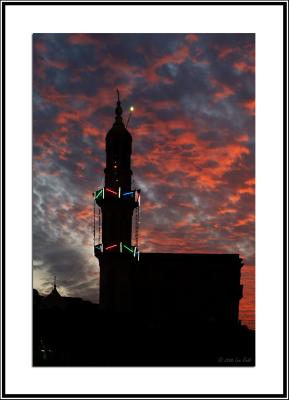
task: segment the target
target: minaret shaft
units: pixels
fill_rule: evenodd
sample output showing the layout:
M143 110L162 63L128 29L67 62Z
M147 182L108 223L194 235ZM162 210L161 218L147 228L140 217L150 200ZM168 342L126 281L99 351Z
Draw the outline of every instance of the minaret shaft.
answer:
M131 176L132 174L130 162L131 154L131 142L128 141L127 138L117 137L112 140L106 140L106 167L104 171L105 173L105 186L112 189L116 190L120 187L125 191L129 191L131 188Z

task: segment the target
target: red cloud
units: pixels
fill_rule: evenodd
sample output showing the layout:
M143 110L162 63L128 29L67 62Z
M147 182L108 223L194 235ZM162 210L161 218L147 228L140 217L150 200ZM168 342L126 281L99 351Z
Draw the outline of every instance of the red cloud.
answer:
M243 134L241 135L237 138L238 142L244 143L242 142L248 142L249 140L249 135L247 134Z
M82 177L83 179L84 175L83 173L86 168L86 166L84 162L83 161L79 161L75 163L76 168L75 169L76 176L81 179Z
M158 69L164 65L169 64L182 64L189 56L190 51L188 47L187 46L183 46L173 53L166 54L159 58L155 59L144 73L147 79L150 84L153 84L157 82L170 83L174 83L172 82L174 81L169 78L160 77L157 73L157 69Z
M154 101L153 104L153 108L157 110L166 109L174 109L179 108L179 106L175 101L169 100L161 100L159 101Z
M255 65L247 64L243 61L238 61L233 64L234 68L238 70L240 72L248 72L254 74L255 74Z
M245 184L249 185L250 187L251 185L255 186L255 178L251 178L247 180L246 180Z
M60 172L58 171L49 171L39 170L41 171L37 171L37 175L42 176L60 176Z
M50 87L45 87L40 91L40 95L45 99L54 105L58 106L61 111L56 117L56 122L60 124L66 124L69 120L74 121L84 121L92 114L97 110L100 104L104 107L107 106L111 106L112 100L112 95L113 91L109 87L107 88L98 89L94 96L88 96L81 94L74 94L73 96L74 100L82 102L85 106L81 109L76 109L71 103L71 99L70 95L61 93L52 86L48 86ZM111 124L111 119L106 121L103 119L103 123ZM123 91L127 93L127 88ZM123 88L120 84L121 90Z
M83 128L82 132L84 137L89 137L87 136L95 137L99 138L103 136L101 132L91 124L85 123L83 127Z
M92 212L93 214L92 207L90 206L86 206L86 207L79 211L75 213L76 219L77 220L88 220L92 218Z
M67 64L65 62L58 60L47 59L46 61L45 59L45 66L52 67L59 69L63 69L67 68Z
M200 167L203 173L199 173L196 169L195 171L191 171L191 175L195 176L200 186L205 188L209 188L213 189L222 184L222 176L232 168L233 164L245 154L249 154L250 150L246 147L238 144L230 144L226 145L221 148L212 149L201 143L199 143L200 148L197 152L198 156L195 157L194 161L195 165ZM218 165L213 167L207 168L203 168L202 165L209 161L215 161Z
M216 88L216 90L214 94L213 93L213 98L215 102L222 100L226 98L235 94L235 91L227 85L221 82L219 82L215 79L211 79L211 82L214 88Z
M247 265L246 262L242 269L241 274L241 282L244 286L243 298L241 299L239 312L240 318L250 329L255 329L255 265Z
M166 121L162 121L152 117L150 123L143 124L134 130L135 137L149 136L153 135L166 145L155 143L154 147L150 149L149 158L146 158L141 155L135 154L133 158L133 163L134 167L142 168L148 165L153 165L156 172L146 172L146 176L158 181L157 175L172 174L180 171L188 177L194 178L200 188L214 189L223 184L222 177L225 173L230 171L236 161L238 161L242 156L250 153L249 149L244 143L247 136L242 135L241 138L236 138L237 142L228 144L221 147L210 147L210 143L200 139L195 132L193 123L190 119L182 118L177 118ZM172 132L176 129L182 129L181 133L175 134ZM203 166L212 162L216 162L210 167ZM181 146L185 146L183 151ZM180 182L177 184L185 184Z
M229 55L235 52L236 52L236 48L228 47L224 47L219 49L218 50L218 57L221 61L222 60L226 59Z
M246 193L251 194L255 194L255 189L252 187L246 187L248 188L243 188L239 189L239 193L241 194Z
M251 99L249 100L248 100L242 103L242 106L247 110L249 115L254 116L255 114L255 99Z
M42 53L47 51L47 48L44 42L42 41L36 40L38 41L34 42L34 51L39 52L41 52Z
M71 44L82 45L96 44L97 43L95 38L94 38L88 34L83 34L71 34L68 39L68 40Z
M255 215L253 214L249 214L248 216L242 219L240 219L233 225L237 227L245 225L250 223L255 222Z
M229 201L234 204L238 202L241 198L241 195L244 194L248 194L255 195L255 178L251 178L245 181L245 186L241 187L238 188L235 193L229 196Z
M71 151L69 147L60 147L58 151L58 155L61 160L67 160L69 158L69 154L71 154Z
M157 203L158 202L153 202L149 200L146 200L142 206L142 210L146 211L146 212L161 208L162 207L161 204Z
M230 214L234 213L233 214L237 212L237 210L232 208L223 208L219 210L218 213L219 214L221 215L226 214Z
M186 41L192 43L190 42L195 42L199 40L199 39L198 35L194 34L187 34L185 38Z
M225 85L223 85L222 89L214 94L214 97L215 101L221 100L230 96L234 95L235 93L231 88Z

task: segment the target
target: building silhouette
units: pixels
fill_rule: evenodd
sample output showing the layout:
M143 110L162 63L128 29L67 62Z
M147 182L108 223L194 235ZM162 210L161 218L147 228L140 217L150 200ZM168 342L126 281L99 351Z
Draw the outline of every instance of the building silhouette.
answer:
M138 248L138 229L132 242L133 215L138 227L138 213L140 205L140 190L132 187L131 155L132 151L132 137L123 121L119 92L115 112L115 121L106 136L106 151L105 186L94 191L94 252L99 261L100 271L100 304L96 305L82 300L61 297L54 281L52 292L44 299L34 292L34 305L33 322L34 336L33 365L90 366L255 366L255 334L239 322L239 305L243 290L240 279L243 262L238 254L209 254L141 253Z

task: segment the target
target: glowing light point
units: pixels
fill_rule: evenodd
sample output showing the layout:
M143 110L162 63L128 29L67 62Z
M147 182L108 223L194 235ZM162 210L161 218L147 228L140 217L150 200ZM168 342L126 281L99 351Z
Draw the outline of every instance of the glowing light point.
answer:
M132 112L134 111L134 107L132 105L130 108L131 113Z

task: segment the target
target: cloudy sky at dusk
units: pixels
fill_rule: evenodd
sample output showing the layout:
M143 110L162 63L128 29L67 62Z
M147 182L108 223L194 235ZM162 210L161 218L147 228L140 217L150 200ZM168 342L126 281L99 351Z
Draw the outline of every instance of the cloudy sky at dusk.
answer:
M92 192L103 185L105 158L105 135L113 124L117 87L120 91L125 122L131 105L136 108L128 126L133 138L132 170L135 184L142 192L139 244L140 252L239 253L245 263L242 272L245 296L241 303L241 317L249 326L254 327L255 215L255 38L252 34L33 34L33 252L34 286L43 295L51 290L54 275L56 275L60 294L98 301L98 262L93 255L93 203Z

